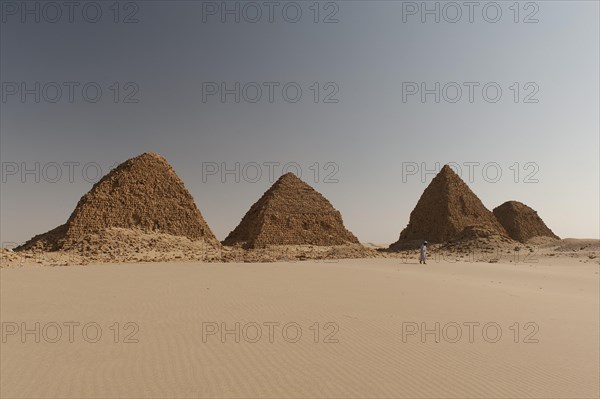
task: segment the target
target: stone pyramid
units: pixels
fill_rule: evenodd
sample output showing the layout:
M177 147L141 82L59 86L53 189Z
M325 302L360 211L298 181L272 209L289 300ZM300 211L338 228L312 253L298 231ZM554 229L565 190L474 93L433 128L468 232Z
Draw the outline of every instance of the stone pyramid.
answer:
M208 226L194 202L193 198L166 159L156 153L144 153L121 164L96 183L89 192L82 197L66 223L46 233L36 236L16 250L37 249L53 251L72 248L90 235L100 233L104 230L114 228L134 229L145 232L153 232L175 236L184 236L194 241L202 239L215 246L221 246Z
M401 233L398 241L390 246L390 249L398 249L404 244L416 243L426 240L430 243L445 243L456 240L467 238L485 237L491 235L509 236L494 216L462 180L449 166L445 165L424 191L415 208L411 213L408 225Z
M537 212L528 206L517 201L507 201L493 210L493 213L512 239L522 242L525 242L534 237L547 237L559 239L546 225L542 219L538 216Z
M246 248L261 248L273 245L305 245L330 246L352 244L359 244L358 239L344 227L341 215L331 204L328 200L310 186L291 173L287 173L279 178L250 209L239 224L222 243L226 245L241 245Z

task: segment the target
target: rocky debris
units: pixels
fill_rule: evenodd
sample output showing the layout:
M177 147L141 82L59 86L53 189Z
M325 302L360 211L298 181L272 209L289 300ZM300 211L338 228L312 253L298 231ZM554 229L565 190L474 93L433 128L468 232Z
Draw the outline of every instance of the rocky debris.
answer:
M148 233L135 229L111 228L87 236L78 247L72 247L68 250L61 250L49 252L31 249L15 253L4 250L0 251L0 267L47 266L59 266L113 263L185 262L244 262L248 263L265 262L284 262L295 263L301 261L313 261L327 263L334 263L339 259L348 259L382 257L378 252L358 244L335 246L292 245L270 246L265 248L245 249L240 246L215 248L212 244L197 240L193 241L185 237L156 233Z
M555 240L551 242L546 244L546 247L553 249L556 252L580 252L584 251L589 252L593 252L600 251L600 240L596 239L580 239L566 238L559 241Z
M141 262L158 262L178 260L199 261L211 262L220 261L221 257L220 247L215 246L213 242L205 240L201 238L193 240L187 237L168 234L148 232L138 229L110 228L86 236L76 248L71 248L70 252L82 257L91 262L104 263Z
M525 204L515 201L507 201L493 210L493 213L499 222L505 229L511 238L520 242L526 242L535 237L548 237L555 240L560 239L546 225L542 219L538 216L537 212Z
M18 266L23 263L24 258L20 254L16 253L11 249L7 248L0 248L0 267L11 267Z
M341 215L331 204L327 199L307 184L291 173L287 173L279 178L250 209L243 218L240 223L227 237L223 242L224 245L233 246L237 245L246 248L262 248L275 245L295 245L336 246L352 244L360 245L358 239L344 227Z
M447 243L451 242L496 237L500 240L504 237L508 238L508 234L502 226L480 200L453 170L446 164L424 191L411 214L408 225L401 233L398 241L390 245L389 250L401 250L418 246L425 240L431 243Z
M34 247L17 252L19 262L5 262L4 267L25 266L35 264L47 266L86 265L90 263L130 263L184 261L191 261L214 262L221 261L221 247L215 247L213 243L202 239L192 240L186 237L160 233L148 232L139 229L107 228L87 235L76 245L72 245L67 249L62 249L54 251L45 251L39 247Z
M168 235L201 242L203 246L217 248L221 246L203 218L192 197L173 169L163 157L154 153L145 153L121 164L96 183L89 192L82 197L66 223L48 232L34 237L16 250L45 251L78 251L82 246L89 245L93 248L101 248L113 235L110 229L129 229L145 233L155 233L162 237ZM131 249L118 240L109 244L123 251Z
M240 246L228 247L224 247L222 259L225 262L288 262L293 263L301 261L323 261L323 263L334 263L340 259L352 259L382 257L378 252L372 249L366 248L359 244L345 244L347 245L331 246L299 245L276 245L258 248L249 249L245 249Z

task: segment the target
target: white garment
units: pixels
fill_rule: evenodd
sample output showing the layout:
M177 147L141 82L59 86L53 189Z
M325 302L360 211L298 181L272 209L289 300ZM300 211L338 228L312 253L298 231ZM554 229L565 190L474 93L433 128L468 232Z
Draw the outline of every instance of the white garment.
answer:
M420 262L424 262L426 259L426 250L427 246L423 244L420 249L420 255L419 260Z

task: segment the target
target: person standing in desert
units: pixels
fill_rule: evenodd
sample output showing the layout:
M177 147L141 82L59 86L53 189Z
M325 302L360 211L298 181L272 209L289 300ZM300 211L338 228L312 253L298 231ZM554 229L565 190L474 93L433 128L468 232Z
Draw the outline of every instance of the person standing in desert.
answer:
M419 263L426 264L426 259L427 245L427 241L424 241L420 248L420 250Z

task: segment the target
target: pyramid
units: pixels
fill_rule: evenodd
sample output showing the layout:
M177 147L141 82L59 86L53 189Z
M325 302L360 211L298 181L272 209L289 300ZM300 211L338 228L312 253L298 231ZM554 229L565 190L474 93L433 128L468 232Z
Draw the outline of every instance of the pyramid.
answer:
M91 190L82 197L66 223L46 233L36 236L16 249L23 250L35 248L50 251L73 248L91 235L97 235L110 228L133 229L143 232L152 232L176 236L184 236L194 241L202 239L215 246L221 246L208 226L194 202L193 198L166 159L156 153L144 153L121 164L106 175L93 186Z
M401 233L398 241L390 246L390 249L398 249L404 244L421 242L426 239L429 243L443 243L466 238L485 237L491 235L507 236L506 232L494 216L462 180L449 166L445 165L424 191L415 208L411 213L408 225Z
M241 245L246 248L261 248L273 245L305 245L330 246L352 244L359 244L358 239L344 227L341 215L331 204L328 200L310 186L291 173L287 173L279 178L250 209L243 218L240 223L227 237L222 243L226 245Z
M547 237L559 239L546 225L538 215L536 211L524 204L517 201L507 201L493 210L493 213L499 222L505 229L511 238L521 242L525 242L534 237Z

